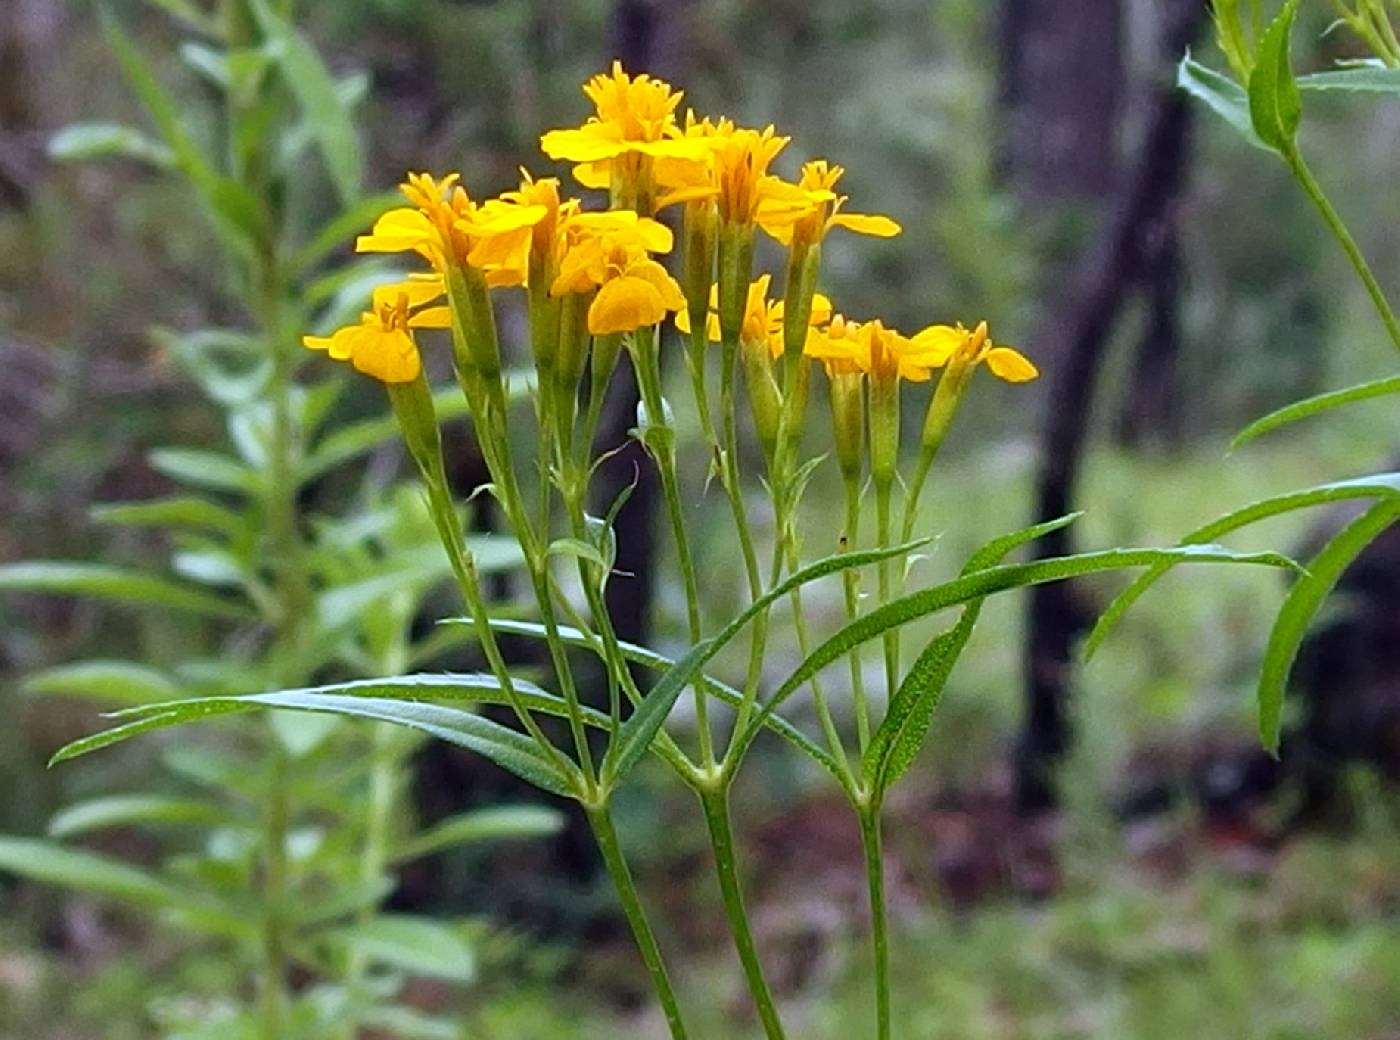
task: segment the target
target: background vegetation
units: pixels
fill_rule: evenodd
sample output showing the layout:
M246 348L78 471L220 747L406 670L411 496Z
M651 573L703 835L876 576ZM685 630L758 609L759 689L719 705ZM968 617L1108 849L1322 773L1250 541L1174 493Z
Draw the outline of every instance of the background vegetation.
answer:
M907 1037L1385 1037L1400 1028L1400 799L1386 781L1400 759L1336 748L1325 766L1341 795L1307 814L1299 784L1256 781L1251 690L1281 578L1235 567L1218 576L1177 575L1142 603L1073 685L1074 748L1060 764L1057 810L1027 814L1017 798L1016 746L1024 741L1024 603L990 602L890 828L898 996ZM576 85L643 34L650 64L685 87L697 105L753 121L769 113L809 151L847 164L855 207L895 214L907 231L890 242L831 242L826 286L845 310L908 326L929 312L990 317L1000 338L1025 347L1054 375L1077 273L1121 202L1171 65L1158 51L1167 4L1056 0L1057 17L1081 30L1048 43L1015 0L766 3L303 0L298 20L338 75L365 77L358 113L368 186L389 187L408 169L456 169L481 194L508 187L535 153L537 128L573 124L584 109ZM0 16L0 562L40 557L159 564L170 548L148 532L95 527L89 506L169 493L151 448L221 444L221 421L152 331L230 322L223 264L185 189L132 163L58 164L46 155L50 134L75 119L141 124L88 3L12 0ZM1205 117L1192 130L1182 191L1169 208L1179 249L1171 362L1142 387L1152 336L1166 320L1150 292L1137 293L1114 331L1089 418L1090 442L1074 504L1086 510L1081 545L1166 544L1223 509L1281 489L1385 467L1397 433L1386 401L1353 407L1228 454L1232 431L1286 400L1381 374L1387 349L1362 293L1287 175ZM458 922L475 964L468 981L414 980L410 1002L458 1021L462 1037L661 1035L605 882L573 823L547 839L462 847L401 872L393 907ZM241 980L197 945L102 899L0 882L0 1036L23 1038L195 1036L180 1024L210 1018ZM829 822L824 787L775 746L753 760L742 784L759 937L800 1035L842 1037L868 993L857 835ZM0 831L39 835L57 809L91 793L150 788L150 745L48 771L51 751L100 724L90 702L35 693L23 677L77 657L126 657L170 667L208 634L180 618L7 592L0 602ZM646 782L628 791L620 823L670 942L687 951L681 980L707 1039L754 1031L701 857L701 821L681 796ZM990 380L950 437L929 573L946 574L992 532L1029 522L1044 425L1058 405L1046 389L1030 408ZM1387 285L1400 285L1400 198L1393 190L1400 105L1318 97L1307 129L1313 161ZM437 748L416 754L411 802L424 822L525 796L478 762ZM1026 123L1037 83L1021 48L1054 45L1070 111L1108 115L1104 141L1077 142L1104 170L1064 160L1049 111ZM166 4L121 8L125 22L181 98L194 133L218 133ZM716 616L740 596L718 498L693 505L715 534L701 558ZM1306 5L1295 62L1315 66L1347 52L1322 3ZM1327 623L1387 610L1396 567L1379 558L1379 579L1340 598ZM140 862L186 838L127 828L102 835L98 848ZM662 587L651 606L654 641L665 651L684 641L684 600ZM1290 549L1318 536L1303 516L1251 530L1240 546ZM352 386L338 407L345 421L378 413L374 388ZM808 495L812 524L841 500L835 480ZM160 751L221 745L214 731L168 736ZM332 475L317 500L355 502L352 481ZM1395 705L1397 678L1380 661L1377 696ZM1113 69L1105 83L1081 71L1087 55ZM369 464L392 474L403 460L385 448ZM664 847L636 841L656 825L673 837ZM1323 670L1320 696L1342 682ZM1101 602L1111 584L1079 591Z

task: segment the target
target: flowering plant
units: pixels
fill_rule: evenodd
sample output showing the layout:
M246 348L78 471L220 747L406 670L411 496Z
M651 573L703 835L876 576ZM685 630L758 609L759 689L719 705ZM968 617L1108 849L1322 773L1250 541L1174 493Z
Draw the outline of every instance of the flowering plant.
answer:
M378 680L157 703L120 712L118 726L71 744L63 759L177 723L271 707L393 723L471 749L549 793L577 802L590 824L674 1038L686 1036L683 1013L612 822L614 794L646 755L656 755L700 800L732 938L766 1035L785 1035L746 914L730 807L731 788L755 739L771 732L829 772L861 828L867 867L878 1036L892 1036L881 819L885 797L917 757L945 684L977 621L981 602L991 593L1113 569L1209 561L1287 566L1277 554L1240 554L1211 545L1115 549L1023 563L1003 562L1016 548L1074 519L1065 516L990 540L949 581L909 588L908 561L931 540L920 533L924 491L943 441L979 368L1013 384L1037 377L1031 360L992 339L986 324L935 323L907 335L877 319L847 317L819 290L825 236L837 230L878 237L900 233L892 218L848 211L840 166L812 160L791 183L772 171L789 138L722 119L677 115L683 96L662 81L613 67L584 86L596 113L580 126L543 134L543 153L569 164L583 188L607 192L605 208L565 196L559 180L525 174L517 188L480 201L453 175L410 174L401 189L407 204L382 214L356 243L359 252L403 254L420 269L376 288L359 320L303 343L383 383L467 613L451 620L479 644L489 675L413 673ZM604 597L616 560L614 524L629 495L594 506L595 471L618 445L598 442L604 395L622 365L633 369L640 395L633 432L658 474L685 609L689 648L675 660L618 637ZM499 502L532 589L537 621L492 616L452 488L424 353L433 330L446 331L452 369L491 479L479 489ZM682 451L663 373L663 342L676 330L709 476L727 501L748 603L722 626L707 625L679 460ZM842 523L805 531L798 518L805 486L826 457L802 455L816 368L831 402L829 442L846 492ZM529 394L514 393L496 313L504 295L519 293L528 316ZM756 432L772 535L765 544L750 513L739 435L741 406ZM817 632L803 601L809 584L840 575L846 619L835 631ZM500 640L506 635L539 640L549 652L550 679L540 684L513 673ZM960 607L956 621L906 662L900 633L912 621ZM788 625L802 658L774 688L764 682L775 626ZM930 385L907 478L902 449L907 384ZM746 637L748 668L732 682L712 673L719 652ZM755 271L755 239L762 232L783 249L779 273ZM820 729L811 736L784 709L806 689ZM869 695L865 645L879 640L882 696ZM580 682L579 655L601 662L604 679L595 690ZM505 706L515 726L443 701ZM521 396L533 401L533 424L522 438ZM672 715L687 690L694 706L689 722ZM863 522L867 492L874 497L874 532ZM563 719L568 739L553 739L548 718ZM874 569L874 592L862 592L862 572ZM827 668L845 663L845 680L835 684ZM810 560L811 544L833 551Z

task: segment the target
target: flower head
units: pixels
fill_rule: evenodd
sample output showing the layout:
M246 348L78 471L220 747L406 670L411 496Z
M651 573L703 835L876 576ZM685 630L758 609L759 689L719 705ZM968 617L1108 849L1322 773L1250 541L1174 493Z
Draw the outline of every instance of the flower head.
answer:
M374 290L370 309L362 314L358 323L341 328L328 337L305 336L302 343L310 349L325 350L333 359L350 361L356 369L385 383L404 383L416 380L421 370L421 359L411 330L419 328L447 328L450 324L450 315L446 306L427 306L444 294L442 279L436 275L420 275L401 282L380 286Z
M915 382L929 381L934 370L944 362L922 345L875 320L858 323L852 322L841 315L833 315L824 331L816 337L810 337L806 353L824 362L830 374L860 371L879 381L904 380Z
M840 212L848 197L836 193L834 188L845 172L843 167L819 159L804 164L799 182L795 185L780 181L770 185L757 215L758 225L783 244L820 242L827 232L837 227L876 237L893 237L902 231L898 223L884 216Z
M990 337L987 323L982 320L972 332L959 323L952 326L942 325L929 326L913 336L912 341L923 355L933 360L934 367L955 362L968 370L984 362L994 375L1008 382L1017 383L1031 381L1038 377L1039 371L1031 361L1014 348L994 343Z
M686 138L676 123L675 112L684 94L673 90L668 83L645 74L630 76L616 60L609 73L594 75L582 89L595 106L595 114L577 128L551 130L541 137L541 148L549 158L575 162L574 176L587 188L608 188L621 179L645 178L653 158L703 159L705 143Z
M732 225L752 226L762 205L782 184L780 179L767 173L771 163L789 142L790 138L777 135L772 125L761 130L741 129L713 136L713 174L719 213L722 220Z
M565 225L566 247L550 292L553 296L598 291L588 309L587 328L594 335L628 332L660 322L667 314L686 306L680 287L660 263L651 258L650 254L670 251L674 237L665 226L629 211L577 214Z
M783 327L785 308L783 300L772 301L768 295L772 277L765 273L749 285L740 336L742 342L763 345L774 360L783 354ZM824 335L820 328L832 320L832 305L827 297L819 293L814 298L809 324L807 341L810 348ZM715 342L721 341L721 331L717 312L718 298L717 287L712 287L710 305L706 326L707 338ZM682 311L676 315L675 324L683 334L692 331L688 312Z

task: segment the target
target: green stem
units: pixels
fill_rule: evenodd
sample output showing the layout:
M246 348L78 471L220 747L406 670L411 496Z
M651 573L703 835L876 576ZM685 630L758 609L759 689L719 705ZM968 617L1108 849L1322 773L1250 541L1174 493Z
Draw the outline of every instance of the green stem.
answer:
M1390 305L1385 294L1356 242L1312 173L1297 147L1291 145L1283 151L1283 157L1297 180L1316 207L1331 232L1343 249L1366 289L1396 349L1400 351L1400 323Z
M668 1024L673 1040L685 1040L686 1033L676 997L659 948L620 846L609 811L606 807L594 808L585 807L588 819L611 879L616 890Z
M891 508L892 487L890 481L876 481L877 521L877 536L880 549L893 546ZM899 659L899 637L897 628L885 632L883 643L888 696L892 697L898 685ZM878 565L878 583L881 605L890 602L893 592L892 561L883 558Z
M852 692L861 762L870 739L870 716L868 700L864 684L861 645L855 645L850 651L849 658ZM855 551L858 547L858 534L861 509L859 477L845 481L846 499L846 523L844 535L844 551ZM859 615L859 573L849 569L843 577L843 582L848 620L855 621Z
M653 328L638 329L635 335L633 354L640 395L647 414L647 425L659 433L659 444L648 439L645 445L656 463L671 526L686 600L689 636L693 645L699 643L703 636L697 578L689 543L676 468L675 431L667 420L656 350L657 329ZM716 762L708 713L708 698L702 683L697 680L693 685L697 732L700 746L700 760L703 767L713 766Z
M750 926L738 874L729 804L729 781L726 776L718 783L697 787L709 832L725 911L738 955L768 1040L783 1040L785 1035L778 1012L758 954Z
M723 442L721 452L721 477L739 540L752 602L762 597L763 584L756 551L743 499L738 462L738 445L735 390L738 344L736 338L721 345L722 364L720 402ZM764 609L754 620L751 626L749 661L743 691L743 699L738 711L734 733L743 732L756 703L767 641L768 611Z
M875 977L877 1035L880 1040L891 1040L891 1004L887 920L880 806L876 801L858 808L863 846L865 854L871 919Z

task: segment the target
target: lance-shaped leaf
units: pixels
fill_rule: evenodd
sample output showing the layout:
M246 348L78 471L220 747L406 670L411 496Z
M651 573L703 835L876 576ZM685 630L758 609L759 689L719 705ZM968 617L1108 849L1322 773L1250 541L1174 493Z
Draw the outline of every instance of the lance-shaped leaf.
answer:
M756 600L715 636L696 645L665 673L624 724L620 733L609 779L619 781L647 750L682 690L699 676L704 666L757 616L770 608L772 604L801 586L824 577L902 554L907 554L927 544L927 538L900 546L860 552L841 553L826 557L797 571Z
M262 708L276 708L378 720L405 726L479 753L544 790L561 795L571 794L571 777L562 776L547 753L526 736L473 713L428 702L433 699L458 698L475 701L506 696L493 676L476 674L403 676L231 697L213 697L144 706L116 713L121 725L68 744L53 756L51 765L157 729ZM514 681L523 696L547 700L553 696L522 680Z
M1353 68L1315 73L1295 78L1299 88L1308 91L1372 93L1395 96L1400 96L1400 68L1392 68L1377 64L1365 64Z
M1193 531L1181 540L1183 545L1208 543L1267 518L1298 510L1345 500L1400 497L1400 472L1391 472L1325 484L1260 500L1233 511ZM1175 566L1176 560L1164 560L1152 566L1120 592L1102 613L1085 643L1085 657L1092 657L1113 628L1137 599Z
M840 784L848 781L833 756L780 714L772 714L767 721L769 728L828 771ZM616 645L624 659L653 671L665 672L675 667L676 660L645 647L619 640ZM542 624L517 619L493 618L488 621L492 629L500 634L529 637L542 640L549 638ZM697 680L703 683L707 693L732 708L742 705L743 695L739 690L708 675L701 673ZM560 626L556 633L565 644L601 654L600 637L569 626ZM471 625L471 619L454 617L443 622L458 625Z
M89 660L56 666L27 676L21 686L25 693L81 697L102 701L131 705L174 699L180 692L174 680L158 670L133 662L117 660Z
M826 666L848 654L850 650L890 630L940 611L1002 591L1119 569L1150 566L1167 561L1203 563L1225 563L1296 567L1292 561L1277 553L1237 553L1215 545L1194 545L1174 548L1128 548L1050 558L1024 564L991 567L891 601L844 627L810 654L772 695L758 716L736 740L736 746L745 749L765 722L765 716L778 708L792 694Z
M77 596L161 607L222 618L245 619L253 616L249 608L238 602L160 577L108 565L57 561L30 561L0 566L0 591L25 591Z
M0 870L58 886L94 893L152 909L173 911L190 926L220 934L243 936L254 934L257 928L256 919L224 906L210 893L188 889L149 872L114 859L36 839L0 837Z
M1289 404L1252 422L1233 439L1230 446L1232 450L1266 433L1293 422L1304 419L1343 405L1400 392L1400 377L1388 377L1339 390L1327 392Z
M866 750L864 758L864 769L878 800L905 773L916 757L927 736L933 716L952 671L967 643L978 619L983 600L979 598L970 602L953 628L935 638L915 660L890 702L884 718ZM1015 548L1066 526L1080 515L1075 513L994 539L971 557L962 572L964 576L997 564Z
M559 832L564 818L554 809L537 805L494 805L454 815L403 841L392 852L391 861L397 863L406 862L453 847L465 844L546 837Z
M1248 98L1243 88L1227 76L1196 61L1188 52L1179 65L1177 72L1177 86L1204 103L1253 146L1263 149L1268 147L1255 132L1251 119Z
M1287 679L1308 625L1345 570L1365 547L1400 518L1400 502L1388 500L1376 503L1342 530L1309 562L1307 572L1294 583L1276 617L1262 664L1258 689L1259 724L1261 740L1269 751L1276 753L1279 745L1282 708Z
M228 813L213 803L196 799L144 794L106 795L70 805L55 814L49 821L48 834L55 838L67 838L96 830L132 825L216 823L227 819Z
M1267 146L1281 153L1293 149L1301 117L1301 99L1291 68L1289 53L1291 30L1297 7L1297 0L1288 0L1271 23L1260 40L1256 63L1248 84L1249 111L1254 132Z
M346 206L358 198L362 176L360 154L353 121L348 108L340 96L337 85L314 48L307 43L290 24L276 14L266 0L249 0L250 5L268 42L286 81L299 103L342 201Z

